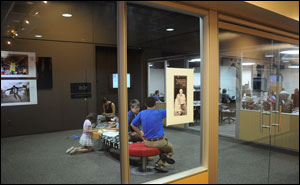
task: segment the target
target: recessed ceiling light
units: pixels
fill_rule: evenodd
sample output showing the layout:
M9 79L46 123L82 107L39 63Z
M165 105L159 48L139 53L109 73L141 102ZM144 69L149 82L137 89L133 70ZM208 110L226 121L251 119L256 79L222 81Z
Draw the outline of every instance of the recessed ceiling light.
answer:
M72 17L72 14L67 13L63 13L62 16L65 17Z
M242 63L243 66L247 66L254 65L256 63Z
M270 54L265 55L266 58L270 58L274 57L274 55Z
M35 12L35 15L38 15L39 13L40 12Z
M11 41L9 41L5 42L9 45L11 45Z
M25 20L25 23L28 24L30 23L29 20Z
M42 38L44 36L40 35L35 35L36 38Z
M295 69L299 69L299 65L290 65L292 66L288 66L288 68Z
M290 55L295 54L299 54L299 50L285 50L287 51L282 51L279 53L284 54L292 54Z
M170 32L175 30L172 28L168 28L165 30Z
M197 59L192 59L188 62L201 62L201 59L199 58L195 58Z

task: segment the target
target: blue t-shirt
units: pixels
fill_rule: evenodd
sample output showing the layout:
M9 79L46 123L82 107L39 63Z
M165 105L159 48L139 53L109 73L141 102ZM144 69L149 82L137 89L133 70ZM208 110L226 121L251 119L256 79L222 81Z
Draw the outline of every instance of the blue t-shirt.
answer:
M135 118L135 114L131 111L129 111L128 114L128 132L134 132L134 131L130 125L134 119Z
M159 96L152 96L154 97L156 101L160 101L161 100L157 97Z
M119 129L119 121L118 123L117 121L116 126L115 128Z
M151 139L155 138L162 137L164 136L163 119L166 118L166 109L148 109L140 112L132 122L132 123L135 127L139 127L141 124L142 126L145 138L147 139Z

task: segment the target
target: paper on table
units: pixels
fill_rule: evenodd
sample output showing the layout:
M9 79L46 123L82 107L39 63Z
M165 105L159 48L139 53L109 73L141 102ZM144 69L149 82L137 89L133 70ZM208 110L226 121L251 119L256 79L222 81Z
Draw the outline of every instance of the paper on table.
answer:
M119 132L106 132L104 133L103 134L103 135L111 137L115 137L119 135Z

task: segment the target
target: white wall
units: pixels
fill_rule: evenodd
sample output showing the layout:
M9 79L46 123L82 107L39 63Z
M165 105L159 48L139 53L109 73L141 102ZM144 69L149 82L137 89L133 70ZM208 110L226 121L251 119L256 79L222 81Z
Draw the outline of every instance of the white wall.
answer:
M220 87L222 92L222 89L226 89L228 94L231 96L229 97L236 96L236 69L234 67L226 66L220 66Z
M292 94L294 93L294 89L297 88L299 89L299 69L284 69L282 70L281 70L283 77L283 87L288 93Z
M154 93L157 90L159 90L161 94L165 94L165 74L164 69L158 69L150 68L150 80L149 93ZM149 95L151 94L147 94Z
M252 66L243 66L242 69L242 85L249 84L249 89L252 89Z

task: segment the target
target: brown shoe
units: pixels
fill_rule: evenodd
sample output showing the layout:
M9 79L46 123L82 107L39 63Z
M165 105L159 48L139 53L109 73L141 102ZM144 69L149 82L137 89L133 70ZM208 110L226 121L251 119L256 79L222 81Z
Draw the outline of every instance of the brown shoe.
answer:
M154 159L154 157L147 157L148 162L149 161L153 161Z
M169 171L167 170L161 165L155 164L155 170L160 171L158 172L165 173Z

